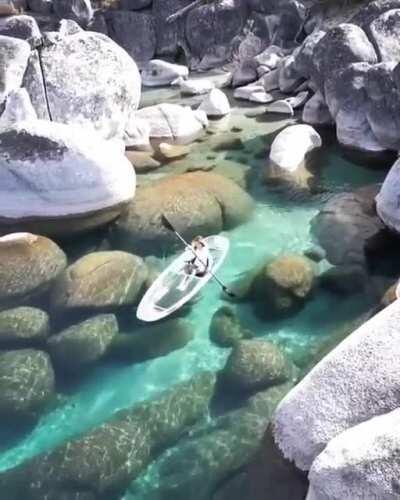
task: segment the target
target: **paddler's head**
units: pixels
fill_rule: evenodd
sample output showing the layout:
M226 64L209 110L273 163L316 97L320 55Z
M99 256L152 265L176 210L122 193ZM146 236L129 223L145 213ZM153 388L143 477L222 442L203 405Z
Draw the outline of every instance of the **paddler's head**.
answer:
M205 246L202 236L196 236L192 241L192 246L195 250L199 250Z

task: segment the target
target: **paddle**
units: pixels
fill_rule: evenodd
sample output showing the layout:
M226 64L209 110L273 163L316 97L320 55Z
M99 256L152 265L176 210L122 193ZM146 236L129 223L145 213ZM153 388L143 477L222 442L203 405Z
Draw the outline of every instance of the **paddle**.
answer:
M201 260L197 255L190 244L179 234L171 223L163 213L161 219L163 226L167 229L173 232L184 245L192 251L192 252L203 265L207 267L205 263L201 261ZM229 296L236 299L236 295L230 290L228 288L211 270L206 271L211 275L214 280L219 284L224 292Z

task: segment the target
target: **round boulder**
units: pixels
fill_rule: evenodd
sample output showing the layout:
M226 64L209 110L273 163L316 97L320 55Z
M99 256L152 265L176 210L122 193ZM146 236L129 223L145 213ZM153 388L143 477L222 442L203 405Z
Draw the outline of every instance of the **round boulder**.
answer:
M236 344L233 348L221 373L221 377L224 384L232 390L245 391L256 391L285 382L292 376L292 367L282 351L275 345L269 341L261 340L245 340Z
M36 417L39 413L50 400L54 393L54 374L49 357L46 353L32 349L25 349L0 353L0 416L4 418L15 418L30 419Z
M228 99L224 93L219 89L212 89L208 96L203 100L198 109L204 111L208 117L221 117L227 115L230 111L230 105Z
M102 314L94 317L68 328L57 334L50 337L48 341L48 347L55 366L64 371L74 371L78 369L83 368L99 360L107 351L111 343L118 332L118 324L116 318L113 314Z
M40 343L46 339L49 333L49 317L47 313L39 309L31 307L18 307L0 312L0 345L31 345Z
M63 251L52 241L44 237L26 233L14 233L0 238L0 305L21 303L46 291L53 282L66 267L66 257Z
M119 218L114 227L113 238L119 246L138 253L161 253L165 250L171 250L176 243L176 236L162 225L161 214L165 214L178 231L188 240L198 234L214 234L242 223L248 218L252 210L253 204L250 196L231 180L214 173L197 171L176 176L165 179L139 189L135 200L131 203L128 211Z
M94 309L107 310L137 303L148 276L148 269L143 259L129 253L117 251L91 252L67 268L57 281L51 297L52 305L56 310L81 309Z
M284 255L274 259L266 264L260 271L256 277L253 286L252 292L256 301L262 304L262 308L263 314L275 316L285 315L289 315L295 312L302 305L312 291L315 281L315 273L313 263L306 257L299 255Z
M209 334L211 341L221 347L232 347L239 341L252 338L254 335L251 331L244 328L234 311L234 310L229 307L224 306L217 310L212 318L209 330Z
M141 81L138 69L133 59L120 47L105 35L89 31L80 30L70 33L55 33L41 49L41 61L39 61L36 50L32 53L24 78L24 86L30 95L34 107L39 117L48 120L50 111L53 121L68 124L81 124L88 128L95 128L103 138L123 137L125 126L129 122L132 111L138 107L141 93ZM45 78L46 88L42 82ZM47 95L48 107L46 102Z
M123 208L134 196L136 183L134 170L122 151L113 144L102 140L97 134L89 129L40 120L17 123L0 133L0 234L13 231L28 230L42 234L63 235L89 230L106 223L117 217Z

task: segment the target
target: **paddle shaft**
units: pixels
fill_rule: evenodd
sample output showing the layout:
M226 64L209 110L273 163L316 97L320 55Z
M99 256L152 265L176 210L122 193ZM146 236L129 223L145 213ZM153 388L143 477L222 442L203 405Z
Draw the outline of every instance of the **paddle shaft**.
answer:
M207 269L207 264L205 263L200 259L195 251L189 243L174 229L171 230L173 230L174 234L178 237L187 248L189 248L196 257L201 264ZM207 270L207 271L212 277L222 288L228 295L234 296L233 292L229 291L229 290L219 279L216 275L209 270ZM170 223L171 227L172 228L172 226Z

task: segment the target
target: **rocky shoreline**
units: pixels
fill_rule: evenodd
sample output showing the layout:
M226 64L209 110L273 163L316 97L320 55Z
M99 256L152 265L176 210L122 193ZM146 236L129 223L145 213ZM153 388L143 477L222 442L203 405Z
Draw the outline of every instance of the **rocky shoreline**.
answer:
M396 328L399 308L393 291L400 273L397 256L400 245L399 160L395 160L400 140L397 112L400 102L397 74L400 61L400 1L382 0L341 8L297 1L225 0L197 3L171 22L170 17L191 4L186 0L17 0L0 7L0 425L33 426L59 402L64 389L79 386L84 377L109 364L139 365L186 348L196 336L187 314L195 304L156 326L140 325L133 316L140 299L178 247L174 237L161 222L165 213L184 238L233 230L250 224L260 201L260 189L284 203L320 203L310 226L314 243L301 251L267 255L231 285L237 299L210 312L209 341L224 354L220 371L197 374L151 399L121 410L101 424L0 474L0 491L7 491L7 500L50 498L171 500L262 500L270 490L276 499L309 499L398 498L397 415L398 393ZM282 341L264 335L271 324L292 320L324 293L340 299L362 294L370 319L357 328L344 326L297 358ZM333 129L342 152L358 154L358 163L382 167L381 182L324 193L323 151ZM263 326L263 336L246 324L244 311Z

